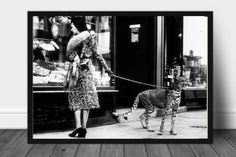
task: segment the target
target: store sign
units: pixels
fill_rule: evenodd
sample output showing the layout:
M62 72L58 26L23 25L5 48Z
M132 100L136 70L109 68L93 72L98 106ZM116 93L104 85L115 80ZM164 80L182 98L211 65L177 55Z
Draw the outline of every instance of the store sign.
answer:
M133 24L135 25L130 25L131 33L131 42L134 43L139 42L139 30L141 26L140 24Z

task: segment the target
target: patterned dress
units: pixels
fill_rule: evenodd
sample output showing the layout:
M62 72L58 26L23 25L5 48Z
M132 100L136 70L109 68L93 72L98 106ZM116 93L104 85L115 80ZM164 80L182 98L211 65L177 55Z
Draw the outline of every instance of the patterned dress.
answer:
M75 82L73 86L69 87L69 92L68 96L69 104L69 108L74 111L78 110L79 109L91 109L98 108L100 107L99 103L98 96L96 89L95 82L93 75L94 67L92 63L93 58L94 59L98 59L98 60L105 69L108 74L112 73L102 56L102 55L97 53L95 40L90 34L88 31L85 31L71 38L67 46L67 58L71 61L71 65L73 64L73 60L76 55L78 55L80 59L79 63L76 67L76 73L74 79L73 77L74 81Z

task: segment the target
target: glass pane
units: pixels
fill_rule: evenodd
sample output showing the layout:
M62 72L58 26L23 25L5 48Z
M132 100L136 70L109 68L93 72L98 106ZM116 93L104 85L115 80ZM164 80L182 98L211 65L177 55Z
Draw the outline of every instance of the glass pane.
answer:
M72 34L71 31L71 21L72 17L67 16L63 16L47 17L34 16L33 19L33 84L43 86L62 86L63 84L64 78L67 73L69 63L66 59L66 48ZM108 16L86 16L87 28L96 34L97 52L102 55L108 66L111 68L111 49L110 51L111 43L111 32L112 17ZM96 86L101 86L106 87L110 86L110 78L97 60L93 60L95 68L94 77L96 82Z
M207 34L208 34L207 29L207 17L200 16L196 17L187 16L185 17L184 17L183 38L183 46L184 64L185 62L184 69L184 75L188 78L190 87L202 88L206 88L207 82L207 60L208 48L207 43L208 39Z
M111 51L110 49L111 45L110 40L111 42L111 26L112 18L109 16L102 16L98 17L94 17L96 22L96 26L97 40L97 50L100 55L101 53L103 57L106 62L106 63L111 69ZM110 78L108 75L99 63L95 63L95 74L96 86L101 86L103 87L110 86Z

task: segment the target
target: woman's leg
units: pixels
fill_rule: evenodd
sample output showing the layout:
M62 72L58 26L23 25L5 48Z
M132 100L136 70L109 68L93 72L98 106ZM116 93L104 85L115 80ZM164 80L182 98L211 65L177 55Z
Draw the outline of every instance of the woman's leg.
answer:
M70 137L74 137L78 134L80 134L80 130L82 129L81 126L81 110L76 110L74 113L75 116L76 128L73 132L69 134Z
M91 111L89 109L85 109L83 110L82 121L82 127L85 128L86 128L89 115L89 111Z
M75 116L76 128L80 128L81 126L81 110L76 110L74 113Z

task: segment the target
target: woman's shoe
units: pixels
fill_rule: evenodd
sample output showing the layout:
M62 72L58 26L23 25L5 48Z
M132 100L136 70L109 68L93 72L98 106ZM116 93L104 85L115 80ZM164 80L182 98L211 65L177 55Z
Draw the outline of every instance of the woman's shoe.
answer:
M78 137L83 138L85 138L87 133L87 130L85 128L81 128L81 130L79 132Z
M71 133L67 136L71 137L75 137L77 134L80 134L81 129L84 129L82 128L78 128L76 129ZM79 136L79 135L78 135L78 136Z

